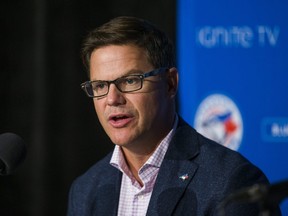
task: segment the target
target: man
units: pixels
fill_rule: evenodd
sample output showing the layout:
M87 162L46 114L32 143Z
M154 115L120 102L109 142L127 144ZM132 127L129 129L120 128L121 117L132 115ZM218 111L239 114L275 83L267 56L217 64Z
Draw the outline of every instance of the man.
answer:
M83 58L89 72L90 81L83 83L82 87L89 97L93 97L95 109L101 124L115 146L114 151L96 164L74 182L71 188L69 200L68 215L82 216L99 215L200 215L217 215L217 205L228 195L238 189L258 183L269 184L263 173L239 154L207 139L199 134L179 117L175 110L175 97L178 86L178 72L175 67L173 45L164 33L148 22L144 20L131 17L118 17L91 32L86 38L83 48ZM258 215L259 210L257 205L251 204L232 204L226 208L227 215Z

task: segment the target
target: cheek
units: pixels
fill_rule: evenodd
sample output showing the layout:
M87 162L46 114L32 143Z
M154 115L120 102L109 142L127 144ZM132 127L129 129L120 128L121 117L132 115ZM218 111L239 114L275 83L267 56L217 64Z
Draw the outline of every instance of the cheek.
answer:
M162 102L162 101L164 102L163 98L161 99L160 95L154 94L147 95L149 94L146 95L138 100L134 104L135 109L139 112L140 117L142 121L146 121L149 119L153 119L158 115L161 110L162 105L165 106Z
M94 108L98 117L99 121L102 123L103 123L102 119L104 119L104 116L105 106L103 106L99 101L95 101L94 99Z

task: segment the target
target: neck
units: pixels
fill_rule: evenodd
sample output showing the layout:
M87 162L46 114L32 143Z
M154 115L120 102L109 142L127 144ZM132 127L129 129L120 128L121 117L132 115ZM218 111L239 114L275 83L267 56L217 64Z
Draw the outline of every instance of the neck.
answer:
M138 172L140 169L145 163L153 153L155 151L149 152L151 153L146 153L142 152L142 153L137 152L137 154L135 151L131 151L131 150L124 147L122 147L122 151L125 157L127 164L132 171L132 169Z

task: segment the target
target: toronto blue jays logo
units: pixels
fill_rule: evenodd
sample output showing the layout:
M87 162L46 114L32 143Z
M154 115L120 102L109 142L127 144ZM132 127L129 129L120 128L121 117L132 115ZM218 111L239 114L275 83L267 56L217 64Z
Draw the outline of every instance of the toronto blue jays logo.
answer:
M199 106L196 113L195 117L194 126L197 131L207 137L229 148L234 150L238 150L242 140L243 132L243 127L242 118L240 113L237 107L233 101L228 97L224 95L220 94L212 94L204 99Z

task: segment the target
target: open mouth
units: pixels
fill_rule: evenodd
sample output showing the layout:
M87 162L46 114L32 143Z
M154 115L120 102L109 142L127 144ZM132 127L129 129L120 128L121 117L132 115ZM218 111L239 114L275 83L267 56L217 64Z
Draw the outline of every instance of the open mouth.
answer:
M122 114L118 114L120 115L111 115L109 118L109 122L113 127L118 128L124 127L126 126L132 121L133 117L128 115Z
M114 116L110 118L110 120L115 121L117 121L129 118L128 116L124 115L120 115L118 116Z

